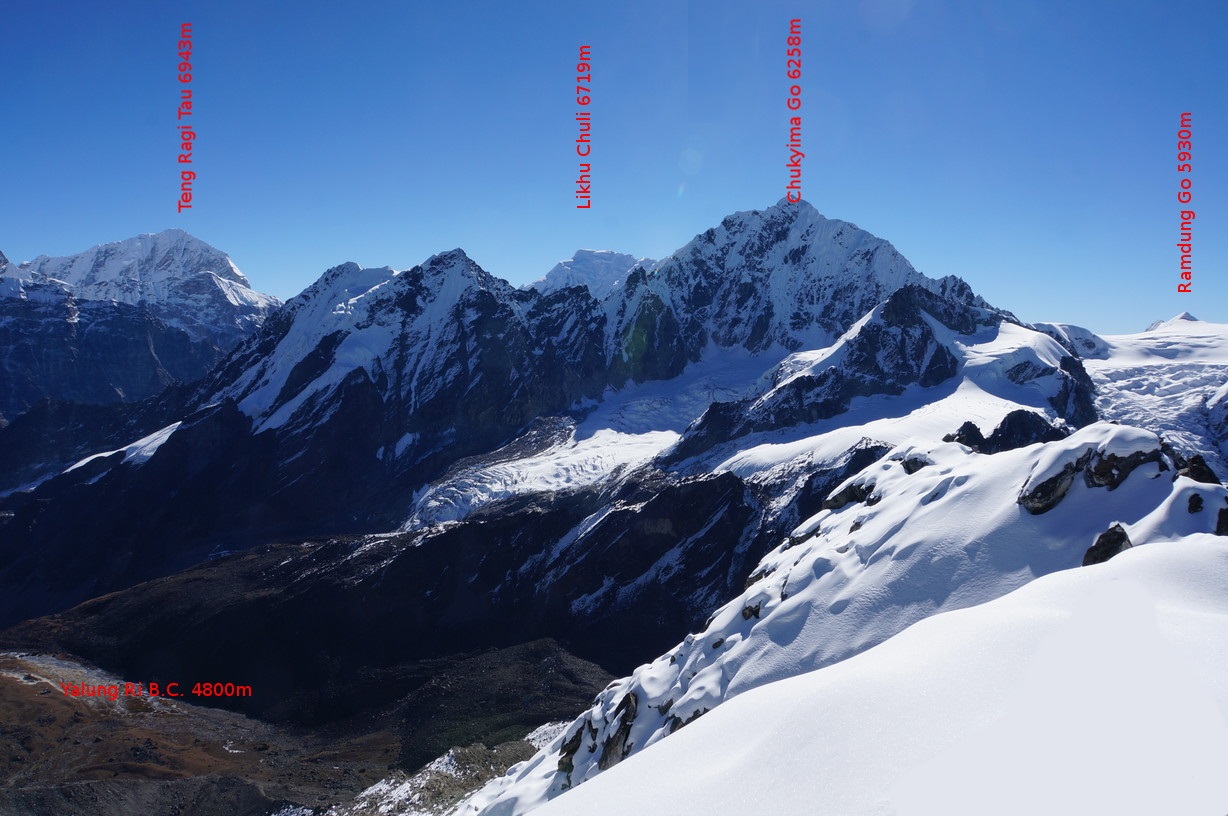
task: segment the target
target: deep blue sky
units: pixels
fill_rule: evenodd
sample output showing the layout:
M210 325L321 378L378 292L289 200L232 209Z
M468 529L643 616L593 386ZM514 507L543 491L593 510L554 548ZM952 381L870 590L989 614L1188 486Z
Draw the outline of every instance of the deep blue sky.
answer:
M1228 322L1228 120L1225 89L1228 4L1050 0L869 0L838 2L478 2L451 4L352 2L60 3L43 0L5 0L0 58L0 248L13 260L81 251L92 245L178 225L229 253L258 289L289 298L337 262L408 268L436 252L460 246L488 270L518 284L537 277L578 248L607 248L661 258L733 211L767 207L782 197L787 179L785 41L788 19L803 19L804 193L819 210L887 238L927 275L960 274L988 299L1028 320L1076 322L1105 333L1130 332L1186 309L1202 318ZM176 40L184 20L194 24L197 182L193 211L176 214ZM593 47L593 209L574 210L574 65L579 44ZM1193 112L1194 295L1176 294L1178 218L1175 131L1181 110Z

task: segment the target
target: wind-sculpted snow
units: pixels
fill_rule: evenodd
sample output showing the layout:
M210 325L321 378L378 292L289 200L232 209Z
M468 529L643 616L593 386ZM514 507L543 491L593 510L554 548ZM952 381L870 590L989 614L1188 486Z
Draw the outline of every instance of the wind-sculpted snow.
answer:
M610 688L548 749L488 785L456 813L509 816L524 813L653 744L744 691L849 659L934 613L981 604L1005 594L1042 575L1079 565L1088 547L1113 523L1120 523L1135 544L1215 529L1218 511L1228 505L1228 489L1183 478L1153 433L1097 422L1061 440L985 456L957 443L915 441L895 448L832 492L852 497L804 521L756 567L746 591L717 611L706 628ZM1030 513L1016 501L1026 486L1090 452L1121 457L1147 453L1134 467L1107 480L1074 479L1060 499L1042 516Z
M749 690L679 733L536 811L543 816L627 816L631 814L802 814L952 816L1063 814L1221 814L1228 799L1228 733L1223 714L1228 708L1228 551L1225 539L1202 534L1127 551L1106 564L1045 576L1007 596L978 607L934 616L847 662ZM523 812L510 805L499 814Z

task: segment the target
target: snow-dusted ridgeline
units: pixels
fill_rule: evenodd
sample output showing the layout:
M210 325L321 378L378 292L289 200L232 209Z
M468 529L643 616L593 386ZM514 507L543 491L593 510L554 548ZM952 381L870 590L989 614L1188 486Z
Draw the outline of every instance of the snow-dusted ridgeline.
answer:
M486 786L456 814L523 814L652 745L743 692L854 657L932 614L986 603L1042 575L1078 566L1101 534L1120 523L1133 543L1148 543L1214 531L1228 502L1228 489L1177 475L1179 462L1168 457L1154 433L1099 422L1061 440L986 456L955 442L913 442L896 448L834 491L829 507L799 526L760 563L744 593L720 609L705 629L610 688L547 750Z
M1199 533L1127 551L1107 564L1049 575L986 605L932 616L877 647L833 666L750 689L685 729L534 812L543 816L624 816L631 813L698 813L727 816L770 810L782 813L837 813L845 816L955 816L1113 813L1127 816L1222 813L1228 800L1228 725L1228 546L1223 538Z

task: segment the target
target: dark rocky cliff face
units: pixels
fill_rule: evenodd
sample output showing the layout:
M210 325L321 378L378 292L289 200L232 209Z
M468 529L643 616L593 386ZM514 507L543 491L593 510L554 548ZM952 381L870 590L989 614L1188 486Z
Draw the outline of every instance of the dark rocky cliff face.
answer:
M252 333L279 304L276 299L253 291L225 254L178 229L96 247L73 256L53 258L46 255L16 266L0 255L0 417L10 420L43 400L99 404L136 402L158 394L169 385L194 381L208 373L228 351Z
M769 431L832 418L848 410L853 398L880 395L899 395L911 386L932 387L949 381L960 372L955 347L939 333L944 329L965 339L981 330L995 330L1005 322L1015 323L1009 314L983 307L969 290L951 289L954 294L938 293L910 284L893 292L856 330L842 338L825 359L799 372L780 377L768 392L734 403L715 403L685 431L683 438L662 461L676 463L700 454L720 443L755 432ZM1005 373L1017 385L1053 380L1054 395L1049 401L1056 414L1077 426L1095 421L1094 387L1078 359L1065 355L1059 368L1022 363Z
M569 652L613 671L625 671L656 652L678 632L701 625L712 604L740 588L746 572L775 539L776 530L765 528L763 508L749 489L733 474L680 480L648 469L610 495L586 492L523 499L492 506L459 523L391 536L345 538L271 546L215 559L183 572L94 600L64 614L23 625L0 640L69 650L127 676L235 677L267 691L249 699L217 701L273 721L312 724L366 712L399 698L428 677L447 672L456 655L492 648L504 649L545 637L557 639ZM110 550L82 564L78 552L58 552L65 583L86 581L126 554ZM198 420L194 435L203 446L215 442L232 415L224 411ZM588 516L604 507L604 516L562 549L557 545ZM154 546L131 551L132 562L158 560L154 540ZM434 757L416 751L404 759L410 765Z
M808 421L843 411L852 397L942 382L956 371L950 351L933 336L923 312L958 330L1003 318L956 279L931 280L917 273L889 244L841 221L828 221L807 205L736 214L698 237L651 273L639 267L602 302L581 286L543 292L516 289L481 269L460 250L442 253L403 273L348 264L332 268L238 346L184 398L184 412L196 412L143 464L114 454L58 476L29 492L0 499L0 529L6 540L0 575L13 582L21 575L39 576L6 601L7 620L42 613L179 568L212 553L297 537L396 530L410 511L415 493L461 458L481 455L516 438L541 417L575 415L613 386L674 377L712 344L749 351L822 347L888 296L883 316L846 341L842 366L797 379L755 409L734 405L728 426L699 423L703 446L754 430ZM87 537L120 554L89 570L55 570L54 562ZM150 432L183 416L142 407L141 418L109 423ZM76 454L88 449L79 439L64 448ZM27 476L39 463L26 461L20 473Z
M166 324L145 307L130 304L78 301L68 296L51 300L0 298L0 394L0 413L10 420L43 400L96 404L135 402L155 396L171 385L200 379L217 363L225 350L211 344L194 340L183 330Z
M854 399L944 386L961 372L960 339L996 331L1014 318L985 304L962 281L921 277L886 242L802 207L733 215L651 271L638 268L601 300L583 286L521 291L490 275L457 249L401 272L342 264L274 313L195 384L176 386L138 404L93 406L44 401L0 431L0 476L13 485L44 478L35 489L0 497L0 627L0 646L70 651L129 678L230 678L262 690L252 698L211 700L273 722L306 727L387 719L404 738L397 762L409 770L465 739L513 739L544 717L567 717L614 674L623 674L704 626L715 607L742 591L755 564L801 522L832 502L879 500L836 488L889 450L886 443L863 437L841 456L796 463L766 478L678 463L681 455L743 445L744 434L770 434L846 412ZM713 395L677 399L690 419L710 404L673 453L558 488L501 492L447 516L409 515L425 506L423 490L479 473L583 439L610 389L672 379L715 347L747 365L756 399L712 403ZM1009 382L1063 395L1053 410L1064 417L1090 401L1077 374L1048 354L1046 366L1014 369ZM601 761L626 753L628 732L614 732ZM930 463L917 455L899 463L909 473ZM742 619L758 618L761 605L747 603Z

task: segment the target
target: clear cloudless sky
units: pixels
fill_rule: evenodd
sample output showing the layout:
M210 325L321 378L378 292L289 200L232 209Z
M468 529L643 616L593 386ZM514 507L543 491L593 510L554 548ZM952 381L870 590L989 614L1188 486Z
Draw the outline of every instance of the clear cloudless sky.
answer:
M13 261L71 253L145 232L180 226L228 253L259 289L287 299L341 261L403 269L459 245L491 273L519 284L534 279L578 248L607 248L660 259L734 211L767 208L785 195L788 129L785 39L790 19L802 20L803 195L826 216L848 220L890 241L924 274L961 276L990 301L1029 321L1074 322L1104 333L1131 333L1186 309L1202 319L1228 322L1228 2L1140 0L937 0L552 2L480 0L465 3L218 0L202 3L5 0L0 11L0 184L0 247ZM182 21L193 25L194 202L179 214L177 42ZM580 44L592 49L592 209L575 210L575 65ZM1192 113L1193 294L1179 294L1177 130L1182 111Z

